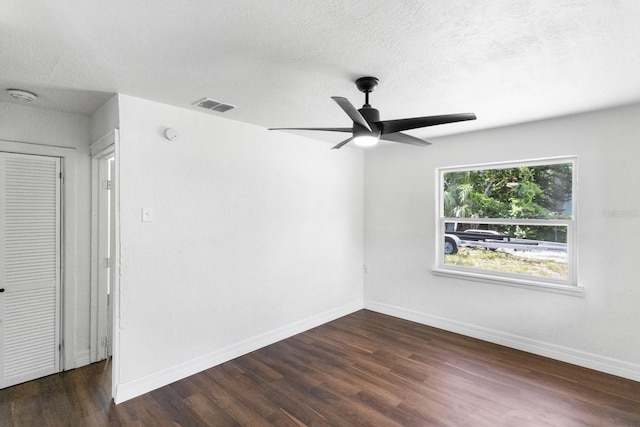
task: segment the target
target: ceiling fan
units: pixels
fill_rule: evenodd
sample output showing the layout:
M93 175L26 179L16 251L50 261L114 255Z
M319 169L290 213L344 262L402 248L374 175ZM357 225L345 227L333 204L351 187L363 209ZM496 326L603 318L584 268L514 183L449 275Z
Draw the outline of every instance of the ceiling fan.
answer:
M352 133L352 136L332 147L332 149L338 149L352 141L357 145L364 147L376 145L379 140L383 140L421 146L427 146L431 143L404 133L401 131L443 124L476 119L476 115L472 113L463 113L388 120L381 121L379 111L369 105L369 94L377 87L379 80L375 77L361 77L355 81L357 88L365 94L365 103L362 108L356 109L350 101L343 97L333 96L332 98L353 121L353 127L309 128L273 128L269 130L303 130L320 131L343 132Z

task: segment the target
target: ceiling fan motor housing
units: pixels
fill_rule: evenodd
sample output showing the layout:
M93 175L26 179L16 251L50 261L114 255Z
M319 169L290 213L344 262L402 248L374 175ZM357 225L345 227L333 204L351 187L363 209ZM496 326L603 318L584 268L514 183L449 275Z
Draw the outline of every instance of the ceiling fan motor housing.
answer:
M358 110L360 113L369 124L380 121L380 117L379 110L369 107L364 107Z
M380 130L375 123L380 121L380 115L378 110L365 105L364 107L358 110L358 111L367 122L375 133L379 134ZM360 126L356 123L354 123L354 132L360 131L365 129ZM366 131L370 134L371 132Z
M353 132L354 138L363 137L363 136L376 138L374 139L378 140L381 134L381 130L375 122L379 122L379 111L376 109L366 105L364 107L358 110L358 111L367 122L372 130L367 129L359 124L354 122L353 128ZM358 145L357 141L355 145Z

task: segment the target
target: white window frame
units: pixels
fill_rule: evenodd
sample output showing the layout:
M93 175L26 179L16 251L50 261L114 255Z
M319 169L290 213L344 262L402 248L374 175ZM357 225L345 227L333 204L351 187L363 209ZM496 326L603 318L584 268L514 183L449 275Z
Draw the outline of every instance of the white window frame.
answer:
M435 266L431 271L435 275L465 279L548 291L573 295L583 295L583 287L578 286L577 275L576 231L577 227L577 156L562 156L562 157L522 160L506 162L488 163L460 166L441 167L436 169L436 183ZM572 219L521 219L499 218L453 218L444 216L444 173L496 169L506 169L530 166L539 166L572 163ZM449 264L445 264L444 245L445 223L460 222L476 224L501 224L547 226L562 226L567 228L567 252L568 274L567 280L556 279L479 269Z

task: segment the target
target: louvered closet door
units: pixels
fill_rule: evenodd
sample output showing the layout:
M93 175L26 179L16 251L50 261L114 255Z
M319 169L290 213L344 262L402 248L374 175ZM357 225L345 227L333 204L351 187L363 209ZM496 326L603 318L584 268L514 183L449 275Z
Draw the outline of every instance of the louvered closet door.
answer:
M60 365L59 349L60 323L60 159L50 157L0 153L0 291L0 373L0 388L6 387L58 372Z

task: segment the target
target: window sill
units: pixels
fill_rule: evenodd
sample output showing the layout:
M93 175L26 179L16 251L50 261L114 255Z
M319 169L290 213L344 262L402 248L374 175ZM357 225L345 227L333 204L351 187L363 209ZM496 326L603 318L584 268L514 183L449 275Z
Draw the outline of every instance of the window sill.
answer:
M520 288L568 295L580 297L584 297L584 287L531 281L525 279L509 278L485 274L439 268L434 268L430 271L433 275L437 276L461 279L486 283L516 287Z

